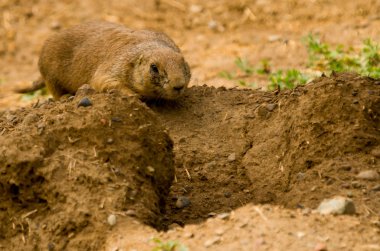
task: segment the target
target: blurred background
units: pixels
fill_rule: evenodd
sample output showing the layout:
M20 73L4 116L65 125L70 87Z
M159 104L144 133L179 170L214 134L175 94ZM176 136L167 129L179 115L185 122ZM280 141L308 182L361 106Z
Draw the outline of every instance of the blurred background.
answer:
M342 44L351 48L359 47L365 39L369 38L375 41L380 42L380 0L349 1L345 0L286 0L282 1L272 0L211 0L207 1L195 0L113 0L106 1L90 0L74 1L70 0L0 0L0 109L26 104L21 95L12 93L14 86L27 86L39 76L37 65L39 52L45 39L50 35L72 25L91 20L105 20L124 24L133 29L152 29L165 32L179 45L192 69L192 85L206 85L233 87L253 83L252 87L263 87L268 82L260 76L251 76L242 83L225 73L234 73L237 67L237 59L243 59L243 64L247 62L251 65L262 65L264 69L266 62L270 62L270 69L307 69L307 50L303 41L308 34L312 34L327 43L334 45Z

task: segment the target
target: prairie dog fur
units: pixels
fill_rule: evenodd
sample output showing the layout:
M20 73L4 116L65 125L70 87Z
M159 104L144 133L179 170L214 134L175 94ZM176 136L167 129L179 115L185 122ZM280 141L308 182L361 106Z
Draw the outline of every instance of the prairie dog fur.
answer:
M190 80L191 75L189 67L176 44L164 33L145 30L135 30L129 29L122 25L105 22L91 22L78 25L53 35L47 39L42 49L39 61L39 68L42 78L51 94L57 99L66 93L74 94L81 85L88 84L98 91L106 91L112 89L117 89L128 94L137 94L145 98L154 99L158 98L169 99L177 99L185 90Z

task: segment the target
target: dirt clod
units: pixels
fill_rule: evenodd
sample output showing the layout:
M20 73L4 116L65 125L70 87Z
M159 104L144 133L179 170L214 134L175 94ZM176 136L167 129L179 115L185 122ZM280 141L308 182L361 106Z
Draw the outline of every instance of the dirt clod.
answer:
M380 179L380 175L376 172L378 171L372 170L363 170L365 171L361 171L357 176L358 179L369 180L376 180Z

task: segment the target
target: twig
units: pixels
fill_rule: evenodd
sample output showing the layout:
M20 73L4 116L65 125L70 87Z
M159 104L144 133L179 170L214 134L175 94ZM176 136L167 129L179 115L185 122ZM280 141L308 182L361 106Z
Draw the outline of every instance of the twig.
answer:
M320 170L317 171L317 172L320 179L322 179L322 174Z
M68 166L69 174L69 180L71 177L71 173L73 168L75 168L76 164L76 160L74 159L70 161Z
M254 206L253 208L265 222L268 222L268 219L258 207Z
M281 172L284 172L284 168L281 162L280 161L279 168Z
M192 181L192 178L187 168L185 166L185 171L190 181L191 179Z
M94 146L93 149L94 153L94 157L98 157L97 151L96 150L96 146Z
M68 139L70 143L74 143L80 140L80 138L75 139L71 139L70 135L69 137L68 135Z
M39 105L40 99L37 99L37 102L32 105L32 108L35 108Z
M372 209L366 205L364 204L363 203L364 208L370 213L368 214L372 214L376 215L376 212Z
M223 120L224 121L227 119L228 113L229 112L227 112L224 117Z
M35 209L22 215L21 218L24 219L37 212L39 210Z

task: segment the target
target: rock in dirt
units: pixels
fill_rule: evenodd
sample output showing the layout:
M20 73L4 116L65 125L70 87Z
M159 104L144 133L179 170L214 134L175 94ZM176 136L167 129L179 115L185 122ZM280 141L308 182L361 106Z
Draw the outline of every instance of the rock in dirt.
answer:
M351 199L340 196L336 196L336 197L322 201L322 202L317 209L317 211L321 214L325 215L326 214L354 214L356 210L355 211L355 206L352 200Z
M375 185L374 188L373 186L371 190L374 191L380 191L380 185Z
M221 240L219 236L212 238L205 241L204 244L205 247L209 247L219 242L221 241L219 240Z
M380 176L377 172L376 170L364 170L366 171L362 171L356 176L358 179L369 180L378 180L380 177Z
M202 12L203 8L202 6L198 5L192 4L189 9L190 12L193 13L198 13Z
M224 197L229 198L230 198L232 194L230 193L232 192L225 192L224 195Z
M380 148L376 148L372 150L371 153L374 157L380 158Z
M110 214L107 219L107 221L110 226L114 226L116 223L116 215L112 214Z
M326 244L324 243L317 243L315 247L314 246L314 251L326 251L328 250Z
M92 103L89 98L85 97L86 98L81 99L79 103L78 102L78 107L85 107L92 106Z
M269 103L271 104L267 104L266 107L266 109L269 111L273 111L277 106L277 104Z
M169 225L168 228L169 230L173 230L177 228L181 228L181 226L177 223L173 223Z
M236 159L236 153L231 153L228 157L228 161L231 162L235 161Z
M187 207L191 204L191 202L189 198L185 196L182 196L178 197L178 198L176 202L176 207L180 209Z
M229 219L230 215L230 213L220 213L222 214L218 214L217 216L219 219L223 219L224 220Z

